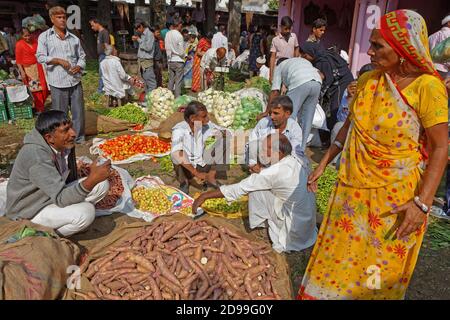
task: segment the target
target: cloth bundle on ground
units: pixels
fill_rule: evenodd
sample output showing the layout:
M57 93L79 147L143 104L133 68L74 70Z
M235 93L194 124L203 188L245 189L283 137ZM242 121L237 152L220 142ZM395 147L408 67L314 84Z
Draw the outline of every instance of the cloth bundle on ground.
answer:
M69 240L60 237L51 229L36 225L28 221L10 221L5 218L0 218L0 300L50 300L59 299L64 295L67 288L66 283L69 276L68 267L77 265L80 252L79 248Z

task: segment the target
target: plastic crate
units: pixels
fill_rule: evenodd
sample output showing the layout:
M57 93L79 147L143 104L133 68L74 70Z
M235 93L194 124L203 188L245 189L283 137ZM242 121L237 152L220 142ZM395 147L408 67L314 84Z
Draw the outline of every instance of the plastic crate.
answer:
M6 108L3 102L1 100L0 102L0 123L3 123L8 121L8 118Z
M15 103L11 103L9 102L7 107L10 119L12 120L21 119L32 119L33 117L33 112L32 105L31 101L23 101L25 102Z

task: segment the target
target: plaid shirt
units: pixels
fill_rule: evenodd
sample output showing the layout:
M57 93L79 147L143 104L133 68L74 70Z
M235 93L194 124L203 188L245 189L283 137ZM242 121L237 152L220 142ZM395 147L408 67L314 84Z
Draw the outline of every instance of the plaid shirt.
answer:
M86 56L78 37L66 30L66 34L64 39L61 39L53 27L40 35L38 39L38 47L36 55L38 62L46 65L47 77L47 82L52 86L58 88L68 88L76 86L81 80L81 72L75 75L71 74L60 65L49 65L50 61L55 58L66 60L70 63L72 67L79 65L83 70L86 65Z

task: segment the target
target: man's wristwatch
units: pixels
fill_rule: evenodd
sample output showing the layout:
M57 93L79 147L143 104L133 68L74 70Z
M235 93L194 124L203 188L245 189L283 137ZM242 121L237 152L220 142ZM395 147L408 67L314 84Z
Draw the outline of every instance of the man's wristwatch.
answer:
M417 196L415 197L414 198L414 203L420 208L423 213L428 214L431 208L422 202L418 196Z

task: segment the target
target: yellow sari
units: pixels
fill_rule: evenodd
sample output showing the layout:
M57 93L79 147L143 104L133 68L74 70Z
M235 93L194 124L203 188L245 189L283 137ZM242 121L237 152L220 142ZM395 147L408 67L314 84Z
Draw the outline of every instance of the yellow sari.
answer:
M401 221L401 215L392 214L391 210L411 200L417 193L422 174L423 160L419 138L424 129L448 121L447 107L448 99L444 84L432 71L420 76L407 87L400 91L388 75L379 71L364 74L359 80L357 94L350 108L351 125L342 156L339 178L324 219L299 292L298 299L403 299L414 269L422 242L425 227L404 239L395 239L395 232ZM421 22L420 29L425 25L422 19L417 19L418 14L404 10L395 13L404 14ZM422 45L427 46L427 37L423 37Z

